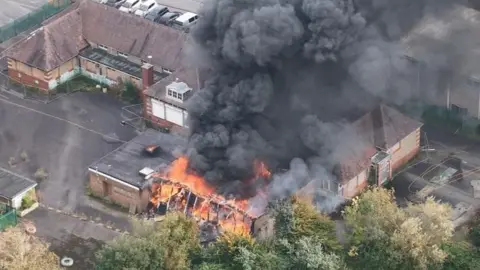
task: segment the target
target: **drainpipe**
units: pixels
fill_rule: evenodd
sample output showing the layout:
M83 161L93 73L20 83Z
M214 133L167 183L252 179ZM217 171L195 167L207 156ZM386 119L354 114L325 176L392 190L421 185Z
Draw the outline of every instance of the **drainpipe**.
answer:
M447 105L446 103L447 109L450 109L450 84L451 86L450 81L447 85Z

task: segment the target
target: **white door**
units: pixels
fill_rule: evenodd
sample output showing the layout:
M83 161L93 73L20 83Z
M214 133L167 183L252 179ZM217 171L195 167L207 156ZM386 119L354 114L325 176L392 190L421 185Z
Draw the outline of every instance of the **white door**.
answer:
M156 117L163 119L165 119L165 110L164 103L160 101L153 99L151 99L152 103L152 114Z
M170 105L166 104L165 103L166 111L166 120L173 123L183 127L183 111L180 109Z

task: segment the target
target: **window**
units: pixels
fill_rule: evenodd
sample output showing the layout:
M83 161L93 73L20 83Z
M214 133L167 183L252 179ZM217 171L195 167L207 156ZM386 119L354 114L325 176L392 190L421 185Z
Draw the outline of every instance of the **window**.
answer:
M128 55L120 52L118 52L118 55L125 58L128 58Z
M394 145L391 149L391 153L394 153L400 149L400 142L398 142L398 143Z
M178 95L178 99L183 100L182 94L179 93Z
M98 45L98 49L99 48L103 50L108 51L108 47L103 45Z
M168 90L168 94L166 95L170 96L173 96L172 91L173 90Z
M173 97L176 98L177 98L177 93L175 92L173 92Z

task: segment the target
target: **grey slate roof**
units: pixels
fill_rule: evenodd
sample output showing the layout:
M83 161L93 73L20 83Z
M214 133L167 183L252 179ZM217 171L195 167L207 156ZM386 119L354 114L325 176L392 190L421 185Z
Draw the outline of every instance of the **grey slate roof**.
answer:
M9 199L9 200L13 198L17 195L37 185L37 183L33 181L14 173L4 169L0 167L0 196Z
M89 169L100 172L121 181L139 188L143 188L145 183L144 177L139 174L140 170L146 167L156 170L156 169L165 168L175 159L174 153L182 151L187 143L186 138L170 133L163 133L152 129L148 129L143 133L136 137L108 155L90 166ZM161 147L157 154L152 156L146 153L144 148L151 145L157 145Z

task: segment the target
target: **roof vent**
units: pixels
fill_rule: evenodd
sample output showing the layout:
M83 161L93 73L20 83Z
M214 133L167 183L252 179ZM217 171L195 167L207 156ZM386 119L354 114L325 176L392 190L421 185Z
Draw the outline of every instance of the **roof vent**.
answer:
M175 82L178 82L179 80L179 78L177 78L176 77Z
M154 170L148 167L146 167L142 169L139 172L139 173L141 176L146 177L150 175L155 172Z

